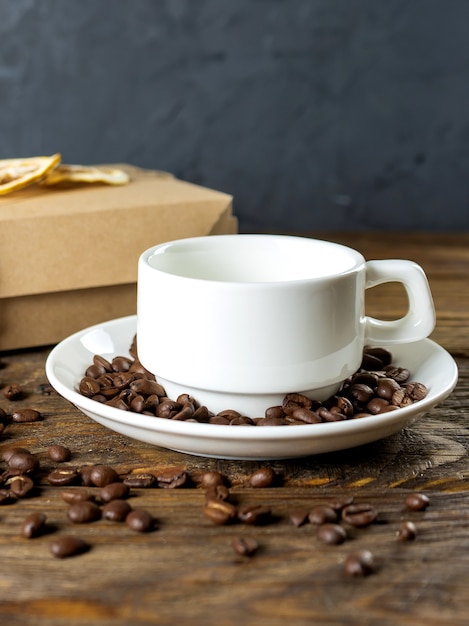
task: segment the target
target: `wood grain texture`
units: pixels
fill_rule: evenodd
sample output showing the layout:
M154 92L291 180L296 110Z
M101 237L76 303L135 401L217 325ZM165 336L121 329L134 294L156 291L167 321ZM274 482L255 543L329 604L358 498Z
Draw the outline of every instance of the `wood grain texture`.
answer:
M461 376L453 395L414 425L389 438L352 450L270 464L282 478L278 487L253 490L247 482L252 471L266 463L215 460L180 454L128 439L96 424L48 388L43 366L49 349L2 354L1 384L21 383L27 395L18 402L0 401L7 413L19 406L36 408L44 414L41 423L8 425L0 441L0 448L13 443L26 447L39 456L41 464L39 487L32 497L0 507L0 612L1 624L38 626L183 624L252 625L302 624L467 625L469 558L469 358L467 341L468 315L469 237L465 235L410 234L399 236L374 234L336 235L335 239L359 248L367 258L409 257L425 266L439 313L434 338L455 355ZM165 467L184 467L192 475L216 468L229 477L235 504L262 504L272 507L273 521L260 527L240 523L217 527L203 515L204 494L200 488L133 490L131 506L149 510L157 520L156 531L138 535L124 525L103 520L83 525L70 524L59 488L49 486L45 476L57 464L48 459L47 447L58 442L73 450L68 466L109 463L122 475L141 468L152 472ZM379 512L378 522L363 530L347 527L348 539L341 546L327 546L318 541L314 525L294 527L289 518L291 511L310 508L343 494L353 495L356 501L372 503ZM376 557L375 573L363 579L347 578L342 571L343 560L351 551L365 547ZM49 554L49 542L59 534L74 534L90 542L90 552L61 561ZM25 515L39 510L47 514L50 532L29 541L21 537L19 530ZM368 305L373 314L396 313L405 305L405 295L399 292L370 296ZM253 536L261 546L252 558L241 557L232 550L231 541L234 536ZM419 490L429 495L430 505L424 512L409 512L404 505L405 494ZM397 542L396 533L403 519L415 521L418 536L412 542Z

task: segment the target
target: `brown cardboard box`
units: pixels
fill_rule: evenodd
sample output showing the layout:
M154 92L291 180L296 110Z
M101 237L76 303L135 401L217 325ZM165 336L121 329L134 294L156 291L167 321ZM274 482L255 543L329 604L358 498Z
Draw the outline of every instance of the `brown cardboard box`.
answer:
M42 188L36 185L0 199L0 351L53 344L73 333L91 325L136 312L136 288L138 256L146 249L161 242L187 237L237 232L237 220L232 214L232 199L230 195L178 180L169 174L141 169L126 165L114 165L127 171L132 179L126 186L85 185L63 188Z

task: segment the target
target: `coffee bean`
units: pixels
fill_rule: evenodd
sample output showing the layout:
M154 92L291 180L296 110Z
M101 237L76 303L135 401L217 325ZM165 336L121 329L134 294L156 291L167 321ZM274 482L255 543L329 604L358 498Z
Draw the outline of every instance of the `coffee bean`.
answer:
M84 376L81 380L79 384L79 390L80 394L86 397L91 398L96 395L100 392L101 387L99 382L93 378L88 376Z
M23 447L13 446L7 446L6 448L2 448L0 455L0 459L7 463L8 463L12 455L16 453L32 454L29 450Z
M69 448L65 446L61 445L53 445L48 448L47 453L50 459L54 461L59 463L68 461L71 457L71 452Z
M112 467L105 465L96 465L92 467L90 474L90 479L93 485L97 487L103 487L110 483L119 482L120 478L116 471Z
M85 486L89 487L94 486L92 481L91 478L91 473L93 469L94 466L90 465L88 466L83 466L78 469L78 474L81 480L82 485Z
M71 490L61 490L61 496L64 501L69 504L73 504L77 502L80 502L88 500L93 500L93 495L82 489L75 489Z
M147 488L151 487L156 483L156 479L154 475L149 473L133 473L135 474L130 474L124 478L123 483L132 488Z
M47 479L49 483L54 486L66 486L71 485L77 481L79 476L76 468L58 468L53 470L48 474Z
M386 377L379 380L376 388L376 392L379 397L391 401L394 392L400 389L399 383L395 379L388 377Z
M266 409L264 417L269 418L269 417L277 419L281 419L285 417L285 414L282 406L273 406Z
M20 385L16 384L9 384L3 388L2 392L5 398L11 401L15 401L21 399L23 396L23 391Z
M374 559L372 553L367 550L359 550L348 555L343 565L344 573L349 576L356 577L361 577L366 576L372 573L374 568Z
M313 524L322 524L336 522L338 518L338 515L335 509L325 506L319 505L314 507L310 511L308 515L308 521Z
M223 484L219 484L221 485L216 485L206 490L205 497L207 501L212 499L217 500L227 501L230 496L230 491L228 487Z
M10 504L16 501L12 496L12 495L9 489L0 489L0 505L3 505Z
M375 521L378 515L376 510L371 504L351 504L342 509L342 520L351 525L357 527L364 527L369 525Z
M120 482L110 483L103 487L100 492L100 499L106 503L112 500L120 499L121 500L127 498L130 490L129 486L124 483Z
M331 508L336 512L340 512L347 506L354 502L354 495L345 495L343 496L338 496L332 500L328 501L327 506Z
M89 500L83 500L70 505L67 515L71 522L79 524L88 523L101 519L101 510L97 504Z
M390 351L385 348L381 347L377 347L366 345L363 351L365 355L374 357L380 360L382 365L380 369L382 369L386 366L390 364L392 359L392 355Z
M270 507L263 505L257 504L252 505L246 505L240 508L237 512L237 516L240 521L247 524L258 524L258 525L267 523L271 518L271 511Z
M309 510L296 510L296 511L292 511L289 516L290 520L295 527L299 527L306 523L308 519Z
M62 535L53 540L50 545L50 550L53 556L60 559L74 556L86 552L91 547L84 540L78 537Z
M264 467L256 470L250 475L249 479L249 483L251 487L258 488L263 488L272 487L276 482L277 476L274 470L270 467Z
M26 538L31 538L41 535L45 528L46 519L47 519L45 514L41 512L35 512L28 515L23 521L21 528L21 535Z
M208 489L220 485L225 485L226 481L225 477L218 471L208 471L203 473L198 481L200 485L203 489Z
M20 474L21 475L14 476L10 478L6 481L6 485L9 486L11 492L15 497L20 499L28 496L34 488L34 483L28 475Z
M15 452L9 457L8 464L10 470L17 470L18 473L29 474L37 472L40 466L39 459L34 455L28 452Z
M336 545L340 544L344 542L346 538L346 532L344 528L338 524L332 523L324 523L319 526L317 532L317 536L319 540L326 544L332 545Z
M102 518L110 521L119 522L125 522L127 515L131 512L131 507L126 500L117 500L112 500L105 504L102 508Z
M248 537L236 537L232 539L231 545L236 553L242 556L253 556L259 547L258 543L255 539Z
M163 488L178 488L183 486L186 484L188 477L187 471L182 468L166 468L157 472L155 477L157 481L158 487Z
M155 521L152 515L148 511L140 509L132 510L126 515L125 522L130 529L137 532L148 532L154 529Z
M407 394L414 402L419 401L425 398L428 394L428 390L424 384L417 382L404 383L404 388Z
M423 511L429 506L430 502L429 497L422 493L412 493L407 495L405 499L405 504L407 508L413 511Z
M384 367L385 372L388 377L393 379L400 384L404 383L408 380L410 376L410 372L408 369L391 365Z
M93 358L93 363L101 368L106 372L111 372L112 370L112 366L110 362L102 356L100 355L95 355Z
M29 408L25 408L23 409L19 409L13 412L11 416L13 422L18 423L30 423L40 421L43 419L41 413L37 410Z
M201 407L197 408L192 417L195 421L202 423L207 423L209 420L210 416L210 412L209 412L207 407L205 406L199 406Z
M112 359L111 364L112 370L115 372L125 372L129 370L132 364L132 359L122 356L117 356Z
M386 411L390 406L390 402L384 398L380 397L374 397L366 404L366 408L368 412L374 415L380 414Z
M405 541L409 541L415 539L417 533L415 524L409 520L402 522L398 531L397 536L398 540Z
M353 398L358 402L365 405L370 401L374 394L373 389L367 385L360 383L356 383L358 384L353 384L350 388L350 393Z
M214 523L218 525L224 525L233 521L236 515L236 507L232 504L226 501L222 500L211 499L206 501L203 511L206 517Z
M274 426L282 426L287 424L287 417L288 417L297 424L304 424L304 422L300 422L291 417L292 416L287 416L284 418L269 417L259 418L254 418L253 423L257 426L263 427Z
M291 417L298 421L302 422L306 424L314 424L319 423L322 421L320 416L314 411L310 409L302 408L297 408L290 413Z

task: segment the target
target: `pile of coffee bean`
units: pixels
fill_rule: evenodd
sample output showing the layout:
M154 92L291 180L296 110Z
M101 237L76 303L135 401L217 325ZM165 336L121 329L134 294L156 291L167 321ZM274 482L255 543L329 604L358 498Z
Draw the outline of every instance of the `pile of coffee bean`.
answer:
M268 407L263 417L249 417L229 408L215 414L187 393L175 399L168 398L164 388L138 361L135 337L130 348L130 357L118 356L109 361L100 355L95 355L79 384L79 391L82 395L104 404L124 410L160 418L191 422L227 425L273 426L314 424L356 419L388 412L407 406L425 398L428 392L424 384L410 379L409 369L392 365L392 353L384 348L365 346L362 362L359 370L345 381L338 392L325 401L319 402L298 393L290 393L285 396L281 405Z

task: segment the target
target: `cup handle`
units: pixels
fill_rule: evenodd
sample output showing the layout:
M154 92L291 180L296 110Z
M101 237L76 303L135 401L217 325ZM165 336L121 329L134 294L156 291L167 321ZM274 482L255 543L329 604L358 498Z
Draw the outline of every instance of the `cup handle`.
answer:
M436 319L434 305L429 285L423 269L417 264L411 261L395 259L377 260L367 262L366 283L366 289L388 282L399 282L403 284L408 297L409 309L405 316L396 320L388 321L381 320L367 316L365 326L365 342L377 344L400 343L416 341L428 337L434 329Z

